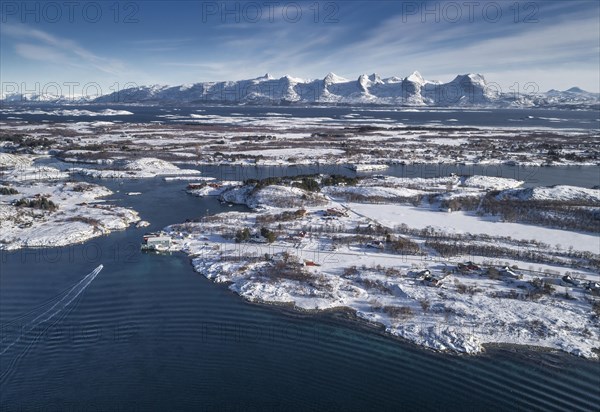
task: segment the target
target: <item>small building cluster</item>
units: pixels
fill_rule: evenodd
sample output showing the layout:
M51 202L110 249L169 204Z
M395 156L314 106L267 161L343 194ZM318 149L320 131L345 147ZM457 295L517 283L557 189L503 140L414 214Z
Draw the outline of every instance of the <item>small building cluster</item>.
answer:
M165 251L169 249L171 245L171 237L164 233L160 232L161 233L148 233L143 236L141 247L141 250L146 251Z

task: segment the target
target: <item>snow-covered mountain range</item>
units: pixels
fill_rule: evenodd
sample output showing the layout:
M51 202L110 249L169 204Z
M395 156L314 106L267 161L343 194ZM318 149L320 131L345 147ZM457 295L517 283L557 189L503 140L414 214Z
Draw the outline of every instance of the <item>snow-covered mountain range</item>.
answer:
M553 90L543 93L528 94L511 91L504 93L496 83L488 83L482 74L459 75L447 83L425 80L417 71L404 78L395 77L383 78L376 74L362 75L356 80L349 80L330 72L324 79L312 79L308 80L287 76L276 78L269 74L248 80L213 82L205 82L175 86L158 85L133 87L92 99L79 98L73 99L53 95L15 94L4 96L4 102L93 103L196 104L206 103L271 104L335 104L368 105L468 107L473 106L504 107L558 107L599 106L600 94L588 92L576 87L563 91Z

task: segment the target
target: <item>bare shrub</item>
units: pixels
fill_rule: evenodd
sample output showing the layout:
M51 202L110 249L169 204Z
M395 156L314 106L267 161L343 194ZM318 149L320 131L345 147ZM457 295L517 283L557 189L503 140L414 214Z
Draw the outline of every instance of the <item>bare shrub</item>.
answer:
M413 316L414 315L413 311L410 307L406 306L395 306L387 305L382 308L383 312L394 318L409 318Z

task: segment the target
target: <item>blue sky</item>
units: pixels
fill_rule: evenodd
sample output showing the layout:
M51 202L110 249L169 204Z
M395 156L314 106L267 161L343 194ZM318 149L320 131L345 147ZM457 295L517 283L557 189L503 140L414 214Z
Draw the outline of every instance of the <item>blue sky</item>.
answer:
M126 84L182 84L202 81L231 80L257 77L267 72L279 77L287 74L304 78L322 78L330 71L347 78L356 78L363 73L378 73L383 77L395 76L404 77L418 69L429 80L449 81L457 74L479 72L508 91L509 87L532 90L565 89L575 85L591 91L600 91L600 2L593 0L519 2L463 1L435 2L413 1L230 2L176 1L120 1L117 8L114 1L74 1L72 7L63 2L2 2L0 37L0 75L4 90L7 83L18 83L20 88L35 89L35 84L57 83L67 95L66 82L78 82L72 87L76 94L85 84L96 83L106 94L116 83L120 89Z

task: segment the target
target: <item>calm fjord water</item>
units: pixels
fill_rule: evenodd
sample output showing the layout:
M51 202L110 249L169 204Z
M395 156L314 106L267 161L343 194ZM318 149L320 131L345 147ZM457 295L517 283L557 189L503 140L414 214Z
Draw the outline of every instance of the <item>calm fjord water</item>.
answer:
M371 124L379 124L386 127L401 126L413 126L436 127L444 126L459 127L492 127L574 129L597 130L600 126L600 120L597 110L517 109L484 109L424 108L349 107L281 106L211 106L199 105L186 107L122 105L116 103L104 105L70 105L59 107L55 105L33 104L12 106L8 105L0 107L0 121L11 120L22 120L32 122L67 122L116 121L128 123L140 123L157 122L179 124L192 122L205 123L232 124L244 117L265 119L268 127L268 120L295 119L301 123L306 119L311 119L324 124L343 121L350 125ZM101 112L107 108L131 112L131 115L86 115L84 111Z

